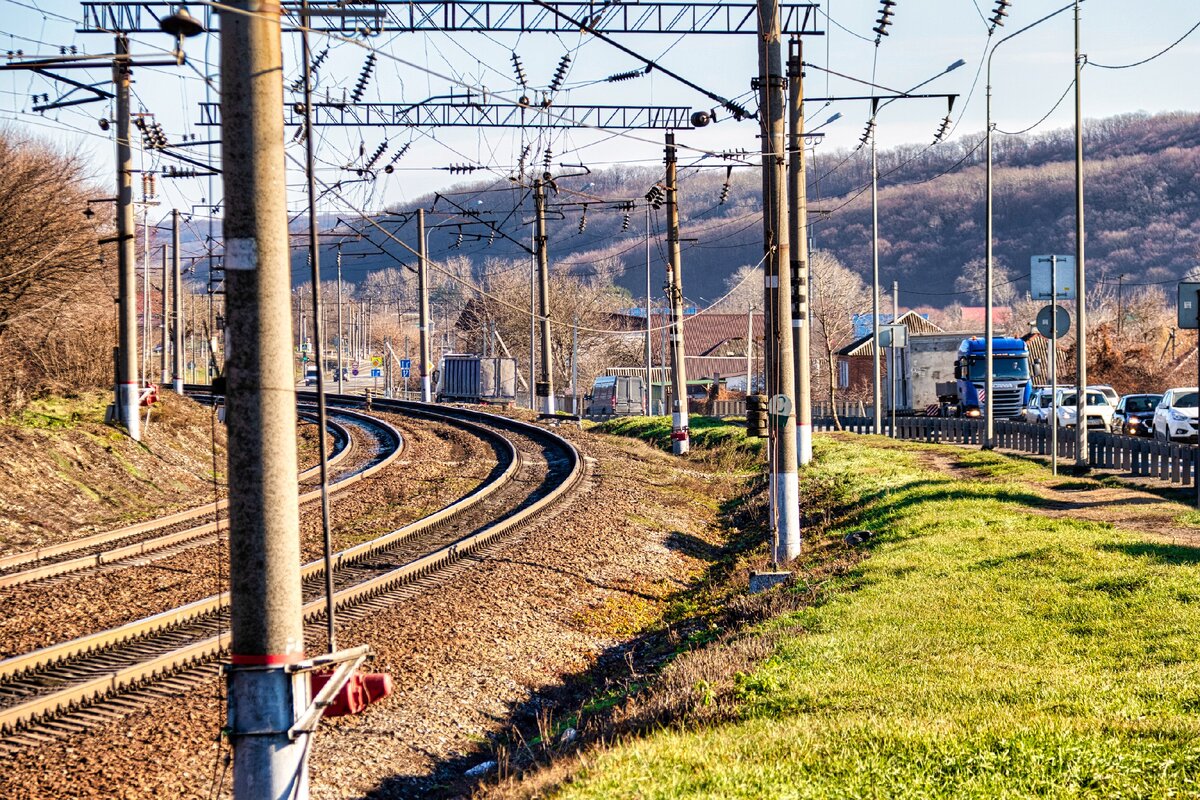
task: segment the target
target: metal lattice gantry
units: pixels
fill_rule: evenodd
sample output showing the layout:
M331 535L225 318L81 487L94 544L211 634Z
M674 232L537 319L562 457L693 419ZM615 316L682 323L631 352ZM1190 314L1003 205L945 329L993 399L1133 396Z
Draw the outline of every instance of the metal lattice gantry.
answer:
M692 108L684 107L647 107L574 105L526 106L515 104L482 104L471 103L313 103L313 126L340 127L380 126L385 127L472 127L646 129L690 129ZM220 103L200 103L200 127L217 127L221 125ZM287 125L304 125L304 106L285 105Z
M399 32L461 32L578 33L580 23L600 34L757 34L756 4L744 2L662 2L655 0L633 3L607 2L531 2L524 0L360 0L350 3L315 2L309 3L310 30L326 33L353 34ZM177 3L152 0L116 0L109 2L82 2L83 19L76 33L139 33L158 32L160 20L174 12ZM784 35L819 35L817 3L780 3L781 29ZM300 3L296 0L284 0L283 9L294 21L299 19Z

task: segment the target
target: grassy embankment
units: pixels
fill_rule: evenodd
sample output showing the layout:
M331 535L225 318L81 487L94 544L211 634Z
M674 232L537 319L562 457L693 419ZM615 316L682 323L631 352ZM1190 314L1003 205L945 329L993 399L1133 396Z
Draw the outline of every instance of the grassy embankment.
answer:
M782 797L1200 797L1200 548L1151 540L1107 525L1038 515L1042 499L1011 478L1039 468L983 453L969 458L990 480L957 479L921 466L918 445L884 445L878 439L819 439L815 474L844 481L859 498L858 509L844 528L872 528L871 556L840 580L842 591L765 624L765 633L778 638L771 656L739 678L738 709L731 722L685 730L672 726L590 754L554 795L569 798Z
M692 457L717 467L734 471L759 470L762 457L763 440L747 436L745 425L730 423L715 417L692 416L689 421L689 433ZM660 448L669 452L672 446L672 422L669 416L634 416L615 418L595 425L591 429L598 432L643 439Z

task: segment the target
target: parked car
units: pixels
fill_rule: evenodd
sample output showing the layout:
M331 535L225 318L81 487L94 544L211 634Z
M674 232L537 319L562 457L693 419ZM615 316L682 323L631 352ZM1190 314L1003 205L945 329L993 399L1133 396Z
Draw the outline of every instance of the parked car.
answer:
M1052 389L1048 387L1041 387L1034 390L1029 402L1022 412L1023 421L1034 423L1044 423L1048 422L1053 396Z
M1167 390L1163 395L1155 410L1153 420L1153 435L1156 440L1175 442L1188 442L1195 443L1197 439L1198 387L1182 387Z
M1109 430L1115 409L1102 392L1090 389L1085 391L1084 417L1089 430L1094 429ZM1077 392L1073 389L1059 389L1057 415L1057 424L1063 428L1074 428L1077 423L1078 411L1076 405Z
M1160 394L1130 394L1121 397L1116 406L1110 428L1112 433L1148 437L1153 435L1153 422L1155 409L1164 396Z
M1104 394L1110 405L1111 405L1115 408L1119 401L1119 395L1114 388L1108 385L1089 385L1086 389L1099 391Z

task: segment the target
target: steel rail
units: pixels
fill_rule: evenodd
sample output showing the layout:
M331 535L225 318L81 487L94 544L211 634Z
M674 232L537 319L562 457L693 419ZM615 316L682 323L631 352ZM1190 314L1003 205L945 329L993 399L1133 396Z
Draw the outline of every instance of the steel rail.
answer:
M14 587L35 581L114 563L141 556L220 531L223 523L218 519L204 524L103 552L55 562L0 576L0 588ZM339 492L386 467L401 455L403 439L394 427L382 420L341 409L338 413L346 417L356 418L365 425L383 429L395 444L390 454L383 460L365 469L344 477L331 484L331 492ZM320 499L320 488L299 495L300 506ZM346 446L331 463L339 462L352 452L352 448ZM312 477L311 469L302 474ZM201 511L211 514L211 507Z
M217 502L191 508L124 527L100 532L82 537L0 557L0 570L7 569L42 560L85 548L104 544L188 521L205 515L224 510L227 506L227 500L222 498ZM329 460L329 464L339 463L352 453L352 438L344 427L331 421L330 428L336 439L335 449ZM313 479L319 472L319 466L314 466L298 474L298 481L302 482Z
M560 483L532 503L455 542L382 575L335 593L335 603L343 607L361 602L419 578L475 552L534 517L572 490L583 476L582 461L575 447L565 440L534 425L467 409L454 409L449 413L435 413L420 404L400 401L377 401L379 406L429 418L453 419L475 428L480 422L517 431L534 439L550 439L564 451L569 470ZM79 707L96 699L178 671L218 655L227 642L227 635L219 635L188 645L0 711L0 731L12 734L38 718ZM120 627L0 662L0 679L23 675L79 654L125 642L220 609L228 600L226 593ZM506 485L520 467L520 456L510 441L489 432L510 449L510 462L501 476L435 513L370 542L360 544L336 555L340 565L363 559L397 541L442 526ZM316 598L302 607L306 622L321 618L325 611L324 598ZM309 576L323 571L323 561L314 561L304 567L303 574ZM334 396L340 402L353 402L353 398ZM547 460L548 472L555 467Z

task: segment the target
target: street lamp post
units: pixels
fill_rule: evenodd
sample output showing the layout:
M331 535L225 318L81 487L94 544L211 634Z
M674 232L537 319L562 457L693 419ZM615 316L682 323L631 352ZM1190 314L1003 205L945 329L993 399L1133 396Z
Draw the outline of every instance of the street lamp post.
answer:
M877 98L872 100L872 112L864 140L869 139L871 163L872 233L872 328L873 362L872 379L873 401L873 433L878 434L882 433L882 396L881 388L882 378L879 358L880 344L880 301L878 199L878 178L876 144L876 121L878 113L897 98L893 97L880 105ZM942 71L909 89L905 95L964 65L966 61L959 59L949 65Z
M993 384L993 297L994 275L993 252L993 185L992 140L993 125L991 116L992 86L991 78L992 58L999 46L1034 27L1074 7L1072 3L1060 8L1005 37L994 45L988 55L986 80L985 171L986 198L985 203L985 370L985 420L984 449L991 449L994 445Z

